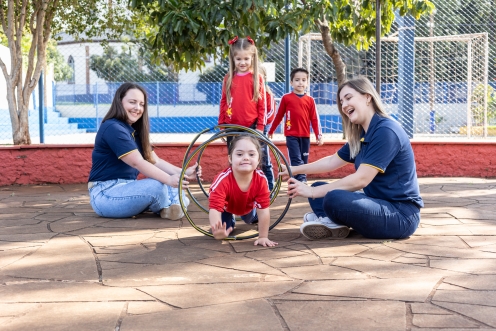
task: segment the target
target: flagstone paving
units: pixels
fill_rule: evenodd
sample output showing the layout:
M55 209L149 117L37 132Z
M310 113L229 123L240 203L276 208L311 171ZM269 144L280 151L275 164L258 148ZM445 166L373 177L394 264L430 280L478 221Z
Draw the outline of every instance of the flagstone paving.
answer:
M421 178L420 185L425 204L420 226L414 235L404 240L370 240L353 232L344 240L309 241L299 234L302 215L309 210L306 199L295 198L286 216L269 234L279 245L275 248L253 246L254 239L235 241L217 241L200 233L184 218L179 221L164 220L148 212L128 219L107 219L98 217L91 209L85 185L49 185L0 187L0 330L310 330L496 330L496 179L458 178ZM192 203L189 214L197 226L208 225L208 216ZM282 192L271 208L272 221L277 219L288 201ZM199 202L206 206L206 198L197 186L191 190ZM237 233L254 233L256 227L238 224Z

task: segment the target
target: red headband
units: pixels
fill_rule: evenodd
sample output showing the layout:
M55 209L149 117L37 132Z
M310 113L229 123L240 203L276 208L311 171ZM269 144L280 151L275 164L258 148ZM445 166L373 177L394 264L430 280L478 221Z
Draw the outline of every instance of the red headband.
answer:
M239 38L237 37L239 36L235 36L234 38L228 41L228 44L231 45L237 42ZM251 37L249 36L246 37L246 38L248 41L249 42L253 45L255 45L255 43Z

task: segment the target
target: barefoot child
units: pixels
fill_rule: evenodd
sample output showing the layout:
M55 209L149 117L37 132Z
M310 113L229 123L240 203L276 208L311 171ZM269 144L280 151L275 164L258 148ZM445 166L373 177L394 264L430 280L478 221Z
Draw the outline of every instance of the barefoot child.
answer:
M209 204L209 219L212 233L215 239L224 239L233 231L235 224L234 215L240 215L244 222L250 224L258 223L259 237L253 245L274 246L278 244L268 239L268 235L270 220L270 194L268 187L267 180L262 171L257 168L261 160L261 146L257 139L249 134L240 134L232 139L229 149L228 159L231 166L220 173L210 187Z

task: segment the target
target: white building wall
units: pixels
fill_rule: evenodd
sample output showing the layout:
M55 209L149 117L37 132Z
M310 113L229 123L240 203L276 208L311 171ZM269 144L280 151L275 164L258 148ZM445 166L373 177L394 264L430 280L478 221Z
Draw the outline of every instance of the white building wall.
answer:
M4 72L0 72L0 110L8 110L7 95L6 90L7 92L7 87L5 77L3 73ZM2 45L0 45L0 57L5 64L7 68L7 71L10 72L10 52L8 48Z
M46 82L45 90L47 103L47 107L53 107L53 89L54 71L53 64L50 64L47 69L46 78L45 80ZM0 71L0 110L8 110L7 91L7 86L4 74ZM11 69L11 65L10 52L9 48L2 45L0 45L0 57L5 64L7 68L7 72L10 73ZM39 89L37 85L34 91L36 100L36 104L38 104L38 91ZM33 109L33 93L30 97L29 109Z
M74 84L66 82L57 82L57 94L61 95L86 94L86 74L87 70L86 63L86 46L89 46L89 58L93 55L103 55L104 50L100 43L94 42L85 42L81 43L58 44L57 48L64 57L67 64L70 56L72 56L74 60ZM93 70L89 69L89 75L90 93L92 93L97 83L99 93L108 93L106 84L104 80L98 77L96 73ZM108 43L113 47L119 50L125 44L121 43Z

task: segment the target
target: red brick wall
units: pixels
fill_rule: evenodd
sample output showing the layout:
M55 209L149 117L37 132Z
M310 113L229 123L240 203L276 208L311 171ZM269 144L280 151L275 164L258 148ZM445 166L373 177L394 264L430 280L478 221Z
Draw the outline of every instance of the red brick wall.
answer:
M31 145L24 146L0 147L0 157L2 168L0 176L0 186L18 184L60 183L65 184L86 182L91 166L91 159L92 145ZM469 177L496 178L496 143L480 142L454 143L426 142L412 142L416 160L418 177ZM201 163L205 180L210 181L215 174L227 166L227 150L224 144L216 143L208 146L202 156ZM155 152L162 158L178 166L181 164L188 144L160 144L155 146ZM310 161L335 153L344 143L338 140L337 142L328 142L323 146L312 145ZM332 173L323 174L319 177L332 178L339 178L353 172L353 167L349 165ZM287 151L284 143L277 143L278 148L287 156Z

